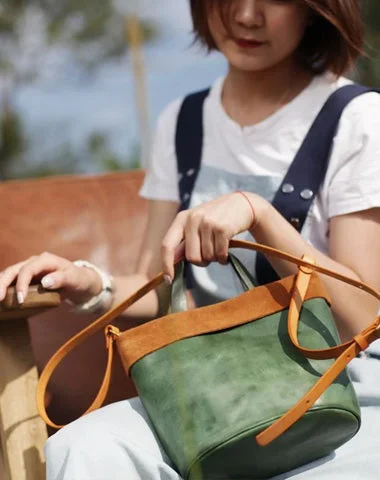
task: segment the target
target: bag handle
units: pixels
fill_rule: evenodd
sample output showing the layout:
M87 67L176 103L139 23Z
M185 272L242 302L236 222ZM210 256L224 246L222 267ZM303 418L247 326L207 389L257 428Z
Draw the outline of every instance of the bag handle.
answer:
M185 261L181 261L176 265L174 278L172 283L170 295L170 313L177 313L187 311L186 281L184 275L187 269ZM229 251L228 261L235 272L239 280L244 291L248 291L258 285L241 261L233 254Z
M371 325L352 340L332 349L316 351L310 351L299 346L297 336L297 329L299 314L303 300L303 296L307 289L310 273L314 271L336 279L360 289L380 300L380 293L368 285L338 273L312 263L310 259L301 259L276 249L260 244L238 240L231 240L229 248L242 248L252 250L293 263L299 267L296 284L289 309L289 332L291 340L298 349L312 358L322 359L340 355L338 359L296 406L257 437L258 443L263 446L269 443L283 432L305 413L354 357L380 336L380 316L376 318ZM50 378L57 367L67 354L95 333L105 328L106 344L108 351L108 359L104 379L98 394L90 407L84 414L88 413L100 407L105 400L109 387L111 375L114 341L121 332L109 324L134 303L161 284L163 280L163 274L161 273L128 298L70 339L52 356L42 372L38 383L36 397L38 411L43 420L51 427L59 429L65 425L58 425L51 421L47 414L44 401L45 393Z

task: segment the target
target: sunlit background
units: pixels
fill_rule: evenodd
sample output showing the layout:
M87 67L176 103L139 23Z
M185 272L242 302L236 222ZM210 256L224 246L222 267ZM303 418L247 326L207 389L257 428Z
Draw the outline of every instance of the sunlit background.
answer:
M96 173L134 168L146 165L152 133L159 113L168 102L191 91L207 86L217 77L224 73L226 66L220 54L207 55L192 43L188 0L0 0L0 179L6 179L72 173ZM370 85L380 85L380 63L378 57L380 42L380 3L376 0L367 1L364 6L367 20L367 57L360 62L354 75L357 80Z

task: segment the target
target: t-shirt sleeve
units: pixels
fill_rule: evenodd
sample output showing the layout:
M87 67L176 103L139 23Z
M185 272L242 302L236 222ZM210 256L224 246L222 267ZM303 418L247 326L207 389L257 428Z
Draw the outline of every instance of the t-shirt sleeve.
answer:
M340 215L361 211L380 206L380 94L372 92L358 97L349 104L343 113L335 139L330 159L328 186L328 214L329 218Z
M141 197L153 200L179 201L178 177L175 147L175 135L177 119L180 107L182 103L182 98L173 102L163 111L158 120L151 153L149 165L142 187L139 192Z

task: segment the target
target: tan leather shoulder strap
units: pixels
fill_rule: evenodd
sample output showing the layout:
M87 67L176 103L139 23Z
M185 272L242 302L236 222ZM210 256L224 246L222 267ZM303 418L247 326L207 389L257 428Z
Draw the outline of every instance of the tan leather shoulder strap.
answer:
M108 359L103 382L98 394L93 403L84 414L89 413L102 405L108 392L109 384L111 373L113 353L113 337L118 334L118 330L114 327L110 326L110 322L122 314L127 309L145 295L156 288L163 280L163 275L160 274L141 288L135 293L123 302L102 316L90 325L78 333L70 339L61 347L57 351L51 358L46 365L40 376L36 392L36 401L39 414L46 424L54 428L59 429L65 425L56 425L49 417L46 411L45 404L45 393L50 379L56 368L71 351L100 330L105 328L108 352Z
M141 288L134 294L73 337L54 354L47 364L40 377L37 389L36 401L39 413L46 423L55 428L61 428L63 425L57 425L51 421L47 414L44 403L45 393L49 380L54 371L66 355L96 332L106 327L116 318L128 308L149 292L157 287L164 280L161 273ZM357 352L354 356L380 336L380 317L377 317L369 327L352 341L331 349L319 351L310 351L299 346L296 335L297 328L294 324L298 319L302 294L292 308L292 322L290 327L292 342L310 358L331 358L342 353L342 361L340 356L332 367L320 380L312 390L310 398L317 393L328 386L345 367L351 359L346 355L351 355L351 352ZM301 259L264 245L236 240L232 240L229 248L242 248L257 251L269 256L283 259L300 267L300 271L310 276L308 272L313 271L329 276L360 289L380 300L380 293L366 284L314 264L309 259ZM108 364L102 386L95 400L86 413L99 407L106 396L109 382L113 352L112 343L121 333L113 327L106 330L107 343L109 351L108 358ZM290 413L290 417L286 416L288 421L298 415L304 404L296 408L296 414ZM298 284L307 281L302 274L298 279ZM260 439L265 442L267 438L264 431ZM306 293L305 288L301 286L301 291ZM284 428L284 423L279 428ZM308 397L307 402L312 401Z
M303 302L305 301L313 271L313 267L299 267L289 308L288 315L288 330L290 338L295 347L307 357L317 359L338 358L309 391L303 396L299 402L269 427L255 437L260 446L266 446L282 434L304 415L314 404L350 362L354 358L371 343L380 337L380 316L373 323L373 324L349 342L341 345L323 350L312 350L301 347L298 340L298 327L300 314ZM313 260L303 257L312 265Z

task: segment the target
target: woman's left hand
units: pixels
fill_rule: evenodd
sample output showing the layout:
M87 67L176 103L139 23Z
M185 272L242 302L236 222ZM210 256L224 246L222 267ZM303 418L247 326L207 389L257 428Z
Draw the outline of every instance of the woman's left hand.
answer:
M224 264L227 262L229 241L235 236L243 231L252 230L259 223L261 214L267 203L263 198L251 193L235 192L205 203L192 209L180 212L176 217L163 240L162 247L163 273L172 280L174 275L174 262L180 258L184 257L190 262L199 266L205 266L214 261Z

